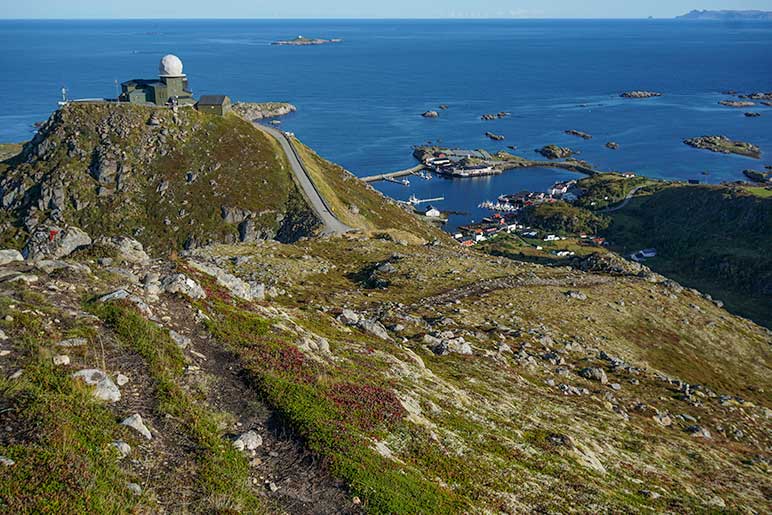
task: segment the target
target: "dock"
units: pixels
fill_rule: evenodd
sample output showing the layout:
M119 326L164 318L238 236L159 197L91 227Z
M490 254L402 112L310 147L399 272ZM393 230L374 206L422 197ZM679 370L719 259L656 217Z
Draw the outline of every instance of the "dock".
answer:
M369 183L383 181L389 181L397 178L406 176L413 175L427 168L423 163L414 167L408 169L365 177L361 177L360 179L365 182Z

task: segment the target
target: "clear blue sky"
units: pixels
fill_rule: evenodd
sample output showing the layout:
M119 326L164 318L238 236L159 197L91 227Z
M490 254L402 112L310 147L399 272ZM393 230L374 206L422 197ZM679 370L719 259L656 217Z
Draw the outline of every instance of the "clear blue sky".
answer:
M671 17L695 9L751 9L772 10L772 0L651 0L647 1L611 0L346 0L87 0L0 0L0 18L480 18L618 18Z

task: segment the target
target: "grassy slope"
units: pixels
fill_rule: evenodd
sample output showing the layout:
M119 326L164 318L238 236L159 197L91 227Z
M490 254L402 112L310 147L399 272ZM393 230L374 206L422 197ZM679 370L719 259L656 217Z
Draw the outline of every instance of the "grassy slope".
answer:
M0 172L25 178L30 188L36 179L52 175L66 184L65 198L78 198L85 207L78 210L68 201L64 218L92 234L134 234L152 250L163 252L179 248L191 237L200 242L221 241L238 236L237 225L223 223L221 206L245 209L257 213L256 226L271 234L277 231L281 217L296 206L299 193L292 181L287 162L277 143L235 115L223 117L205 115L190 109L180 111L178 124L174 123L171 111L150 109L137 106L78 105L72 104L54 115L55 122L48 130L45 143L53 147L46 159L27 163L20 160L8 162ZM129 171L123 175L124 187L119 190L111 187L109 195L97 196L97 183L88 172L96 147L111 148L123 154L118 159ZM161 121L161 127L151 127L146 123L152 111ZM82 158L74 157L70 151L70 141L82 152ZM191 184L185 179L188 171L197 175ZM157 190L164 180L167 188L162 196Z
M295 144L315 183L337 217L350 226L361 229L368 234L388 233L397 239L415 240L416 237L429 241L438 238L443 238L444 234L429 224L423 222L374 190L368 185L358 180L341 167L323 159L307 147L301 144L296 139ZM357 208L352 212L352 206Z
M7 143L0 143L0 162L11 158L19 154L22 150L23 144Z
M0 507L15 513L103 513L154 512L156 496L168 497L169 492L155 489L177 488L177 508L207 513L261 512L263 508L255 492L248 483L248 459L223 438L224 417L194 395L183 377L185 364L181 351L162 328L140 316L130 305L90 303L87 307L103 320L104 325L76 316L39 294L17 287L15 292L0 295L0 315L14 319L0 321L0 327L13 339L12 354L2 360L15 359L12 371L19 367L24 371L20 380L7 379L8 370L4 369L0 383L1 420L9 430L0 440L0 455L14 459L17 464L0 469ZM132 382L142 382L142 374L147 374L149 382L141 391L141 399L128 400L131 385L123 388L124 400L114 405L94 400L90 388L69 377L74 370L97 367L105 370L105 359L112 365L118 353L123 369L135 356L145 369L131 372ZM150 410L169 421L164 427L171 435L156 434L152 444L117 423L128 414L126 404L136 407L139 400L147 424ZM163 457L174 462L162 478L148 478L133 465L149 466L158 450L153 444L167 436L190 443ZM85 337L90 344L82 349L66 349L73 362L72 368L52 365L52 356L65 350L53 347L53 342L70 337ZM121 462L111 442L121 439L132 444L132 456ZM132 494L126 486L129 481L151 485L140 497ZM151 446L151 455L146 454L145 445Z
M772 200L735 190L717 187L681 187L668 188L651 195L634 199L625 209L611 214L613 221L606 234L621 252L630 252L649 247L657 247L659 255L646 263L653 269L706 292L726 302L729 309L772 327L772 307L769 290L772 280L772 242L769 229L772 225Z
M710 428L730 423L731 412L709 399L701 410L677 399L672 386L657 379L652 372L634 375L641 383L631 387L627 373L609 370L598 357L598 348L678 378L763 403L769 382L768 334L746 321L735 319L690 291L673 295L667 288L631 278L599 280L582 287L585 274L494 259L451 247L404 247L383 241L306 242L290 246L222 247L213 250L218 256L253 255L252 263L231 269L241 275L263 274L293 294L277 300L292 320L259 315L274 326L274 331L252 330L248 316L218 303L206 303L215 337L232 346L257 379L262 391L306 437L314 450L331 461L333 472L345 479L373 512L446 512L448 503L490 510L566 510L573 506L598 506L611 511L657 509L700 511L717 491L733 507L760 505L760 492L742 486L760 480L759 471L737 464L757 448L748 441L738 442L719 436L709 446L683 432L684 422L662 429L650 419L655 411L692 414ZM387 327L391 321L406 325L402 342L387 342L357 330L351 332L317 307L345 305L382 314ZM404 317L448 321L434 328L463 334L475 349L475 356L434 356L420 343L426 329ZM583 350L559 350L568 362L569 376L558 376L547 362L530 368L495 350L500 340L516 349L523 344L541 363L542 335L549 335L554 349L575 341ZM613 394L631 419L624 422L604 398L609 389L578 378L578 367L600 365L623 387ZM366 289L359 284L360 271L397 253L402 255L386 289ZM383 412L391 391L413 408L402 422L378 424L372 433L361 422ZM372 405L360 392L341 406L357 406L357 416L329 399L345 382L384 389ZM296 352L301 338L286 329L295 324L329 340L332 356ZM546 379L589 387L593 396L567 397L544 383ZM477 293L474 288L495 277L523 279L522 286ZM395 457L383 459L370 451L373 440L383 442ZM720 488L703 474L714 466L725 472ZM472 288L456 300L428 300L459 288ZM589 301L573 302L564 295L568 288L586 292ZM666 493L662 500L650 501L638 492L644 488ZM762 436L762 428L742 425L746 435ZM352 437L348 442L330 441L330 431ZM554 444L553 435L568 435L569 447ZM389 479L396 466L404 481ZM632 408L642 401L649 406L639 413ZM528 285L535 272L541 280Z

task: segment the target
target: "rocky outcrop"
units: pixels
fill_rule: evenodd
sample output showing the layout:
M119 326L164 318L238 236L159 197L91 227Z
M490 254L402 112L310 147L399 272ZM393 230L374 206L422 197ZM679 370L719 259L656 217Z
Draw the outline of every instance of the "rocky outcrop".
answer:
M238 102L233 105L232 109L236 114L249 121L254 121L284 116L297 111L297 107L290 103L274 102L262 103Z
M192 279L183 274L175 274L165 277L161 282L161 286L164 292L175 294L180 294L196 300L206 298L206 293L200 285Z
M491 113L481 115L481 120L487 121L491 121L504 118L510 115L510 113L503 111L495 114L489 114Z
M707 150L714 152L728 154L735 154L758 159L761 157L761 152L758 146L746 142L734 141L725 136L717 135L719 136L703 136L684 140L684 143L695 148Z
M27 243L22 252L25 259L32 261L43 259L60 259L69 255L74 251L91 245L92 241L88 234L76 227L68 226L63 228L58 226L50 225L38 225L33 231Z
M718 104L728 107L739 108L750 107L755 106L755 102L747 101L721 100Z
M289 40L280 40L270 43L275 46L314 46L330 44L342 43L344 39L336 38L331 39L313 38L307 38L300 36L298 38Z
M601 273L619 276L632 276L644 278L650 278L653 274L649 268L639 263L627 260L614 253L606 252L604 253L594 253L584 257L576 257L570 263L573 268L586 272Z
M572 149L551 144L544 147L536 151L548 159L563 159L571 157L575 153Z
M501 141L505 139L506 138L502 135L496 134L491 132L487 132L486 131L485 136L494 141Z
M103 237L96 240L96 244L111 248L117 253L120 260L128 263L141 265L149 262L150 258L144 250L143 244L131 238L125 237L115 237L109 238Z
M189 261L190 265L197 270L215 278L218 284L226 289L235 296L247 301L265 300L265 286L261 283L248 283L229 273L213 264L196 261Z
M6 265L15 262L23 261L24 259L22 255L18 250L12 249L5 249L0 251L0 266Z
M74 373L71 377L83 380L88 386L94 386L93 395L97 399L110 402L118 402L121 398L121 394L119 389L108 375L101 370L93 369L87 369Z
M564 131L566 134L578 137L583 139L588 140L592 139L592 136L589 134L581 131L570 129L572 130L568 130Z
M620 95L622 98L635 99L643 99L663 96L663 94L658 92L641 90L630 91L621 93Z

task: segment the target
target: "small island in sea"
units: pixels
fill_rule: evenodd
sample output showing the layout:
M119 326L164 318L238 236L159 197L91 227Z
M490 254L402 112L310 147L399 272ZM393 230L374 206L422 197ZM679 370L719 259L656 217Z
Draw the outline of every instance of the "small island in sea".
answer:
M274 41L271 45L284 46L313 46L340 43L344 40L337 38L330 39L314 38L307 38L303 36L299 36L295 39Z
M737 20L750 21L772 21L772 11L750 10L693 10L690 12L675 18L679 20L701 20L724 21L733 21Z
M734 141L727 137L718 135L719 136L703 136L684 140L684 143L695 148L707 150L718 153L733 154L760 159L761 153L759 147L750 143L739 141Z

